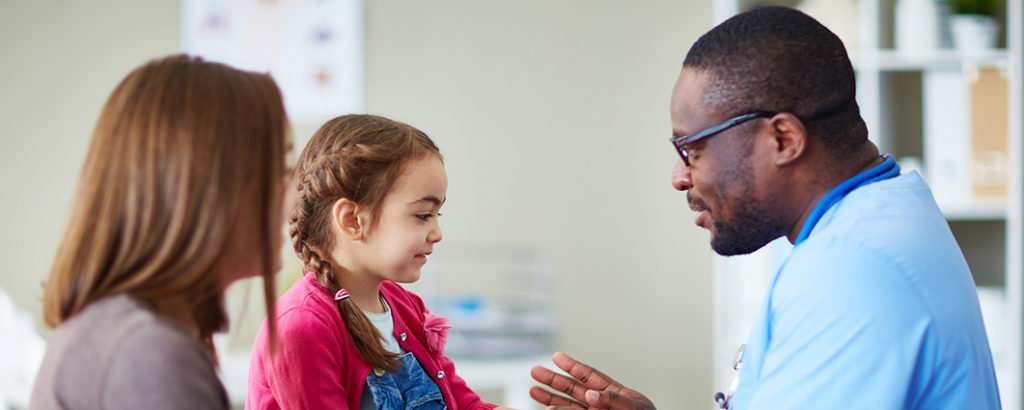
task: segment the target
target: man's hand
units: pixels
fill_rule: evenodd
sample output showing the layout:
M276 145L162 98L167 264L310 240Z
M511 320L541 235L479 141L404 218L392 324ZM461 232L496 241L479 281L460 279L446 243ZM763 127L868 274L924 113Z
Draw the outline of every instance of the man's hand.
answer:
M530 396L539 403L560 409L617 410L655 410L653 403L642 394L626 387L597 370L576 360L563 352L557 352L551 357L556 366L572 376L566 376L540 366L535 366L531 371L531 376L540 383L560 392L565 393L568 397L555 394L536 386L530 389Z

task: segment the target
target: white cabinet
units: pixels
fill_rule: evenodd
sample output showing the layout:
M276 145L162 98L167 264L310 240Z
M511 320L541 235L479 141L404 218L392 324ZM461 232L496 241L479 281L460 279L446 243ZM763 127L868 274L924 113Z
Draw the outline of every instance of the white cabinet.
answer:
M966 53L951 48L905 51L896 48L898 2L922 0L827 0L787 1L713 0L716 23L756 5L769 4L800 7L815 3L810 13L845 38L857 73L858 101L872 140L883 150L903 160L904 168L917 167L928 179L972 270L977 284L995 361L1004 408L1021 409L1022 314L1024 206L1022 176L1024 100L1022 82L1024 46L1024 6L1020 0L1005 1L999 21L1002 33L996 50ZM730 364L738 344L746 339L756 312L760 311L768 279L788 251L788 243L783 239L750 256L717 259L715 278L715 384L725 389L733 374ZM848 17L851 4L856 10L856 27L833 27L828 23L842 20L814 13L830 7ZM1003 132L1007 136L993 154L990 138ZM993 190L980 186L990 182L998 186Z

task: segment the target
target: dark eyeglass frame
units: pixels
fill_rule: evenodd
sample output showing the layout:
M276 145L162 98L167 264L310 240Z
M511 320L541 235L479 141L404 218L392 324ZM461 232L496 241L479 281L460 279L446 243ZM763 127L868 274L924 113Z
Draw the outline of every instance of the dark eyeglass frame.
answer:
M756 111L733 117L721 122L708 127L691 135L674 135L669 139L674 145L681 158L686 166L690 167L689 156L687 146L696 142L716 135L736 126L757 118L769 118L775 116L777 113L765 111Z

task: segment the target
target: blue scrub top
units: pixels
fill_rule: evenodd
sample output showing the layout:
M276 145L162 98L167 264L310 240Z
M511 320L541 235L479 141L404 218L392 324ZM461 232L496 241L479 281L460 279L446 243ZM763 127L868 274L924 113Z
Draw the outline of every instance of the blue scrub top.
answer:
M921 177L914 172L857 187L825 211L804 240L798 242L771 282L763 309L746 345L738 387L729 406L733 409L999 409L1000 403L993 364L973 278L946 221Z

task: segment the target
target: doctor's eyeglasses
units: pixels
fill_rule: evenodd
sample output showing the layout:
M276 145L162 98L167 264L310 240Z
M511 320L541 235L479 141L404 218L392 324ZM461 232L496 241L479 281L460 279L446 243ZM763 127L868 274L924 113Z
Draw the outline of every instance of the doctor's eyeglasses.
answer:
M711 137L748 121L759 118L768 118L774 116L776 113L761 111L757 111L730 118L720 123L708 127L691 135L673 135L670 139L686 166L690 167L688 146L700 140Z

